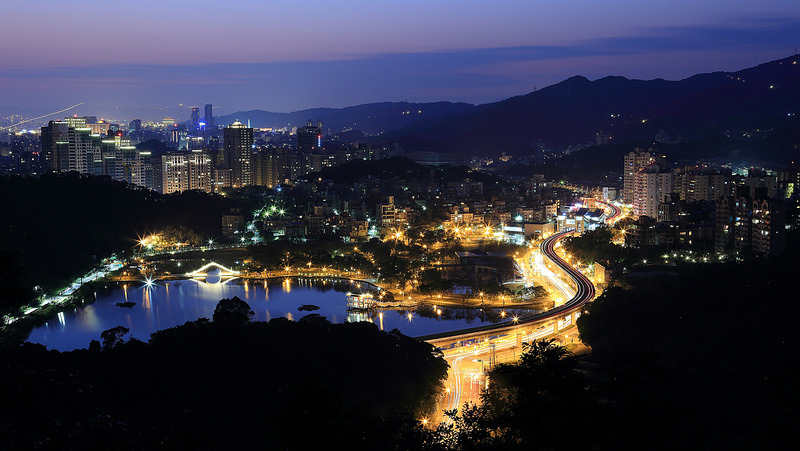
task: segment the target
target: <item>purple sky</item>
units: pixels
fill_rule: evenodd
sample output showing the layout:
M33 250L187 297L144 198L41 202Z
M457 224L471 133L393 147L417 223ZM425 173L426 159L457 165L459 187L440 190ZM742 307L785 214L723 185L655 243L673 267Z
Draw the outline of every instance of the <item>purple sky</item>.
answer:
M87 102L69 113L97 115L121 120L133 118L158 119L171 115L186 120L188 106L214 103L216 115L254 108L283 112L315 107L340 107L384 100L422 102L442 100L484 103L526 93L578 74L594 79L613 74L642 79L656 78L679 79L701 72L734 71L793 54L800 45L800 8L795 0L657 0L634 2L627 0L436 0L416 1L357 0L342 2L307 0L302 2L145 0L134 2L30 0L4 3L0 11L0 114L55 111L80 102Z

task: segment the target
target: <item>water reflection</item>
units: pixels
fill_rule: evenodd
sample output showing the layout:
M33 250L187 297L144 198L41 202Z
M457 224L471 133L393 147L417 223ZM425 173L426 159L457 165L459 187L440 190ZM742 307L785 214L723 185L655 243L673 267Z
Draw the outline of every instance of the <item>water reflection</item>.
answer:
M146 286L142 288L143 292L143 307L148 310L152 309L151 308L151 299L152 285L148 286Z
M133 284L110 286L99 292L96 302L70 312L64 312L30 333L29 341L42 343L53 349L68 350L87 347L92 339L98 340L102 331L121 325L130 328L131 336L144 341L148 340L151 333L203 317L211 319L218 300L237 296L247 301L255 313L253 321L268 321L280 315L294 321L305 315L298 308L306 303L321 307L314 312L334 323L349 321L370 321L382 330L399 329L409 336L419 336L471 327L476 323L502 320L500 311L486 311L435 306L425 306L412 310L389 310L347 311L345 307L345 293L356 290L356 284L347 280L281 279L265 281L226 280L213 284L198 280L184 280L160 282L149 286ZM117 302L135 302L132 308L118 307ZM519 315L527 311L506 309L507 315ZM369 286L362 284L362 290L368 290Z
M365 311L348 311L346 317L348 322L360 322L364 321L369 322L373 322L372 317L373 313Z

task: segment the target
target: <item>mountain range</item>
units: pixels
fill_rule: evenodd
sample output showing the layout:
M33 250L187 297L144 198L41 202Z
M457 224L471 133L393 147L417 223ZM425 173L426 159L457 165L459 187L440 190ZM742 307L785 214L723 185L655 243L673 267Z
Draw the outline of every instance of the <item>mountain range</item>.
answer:
M463 103L409 103L405 102L368 104L339 109L320 108L290 113L273 113L257 110L220 117L218 123L250 120L254 127L280 127L304 124L306 120L322 120L328 134L355 128L369 135L380 135L376 140L400 143L406 150L457 153L463 156L508 154L513 155L531 154L536 146L558 149L595 142L598 133L610 136L613 143L635 140L652 142L658 133L665 140L696 140L718 135L742 138L757 136L778 128L800 128L800 56L796 55L735 72L718 72L696 75L679 81L655 80L633 80L618 76L611 76L592 81L582 76L576 76L545 88L497 102L475 106Z
M309 121L313 122L322 121L325 133L331 134L352 130L358 130L368 135L376 135L401 128L421 120L433 120L461 115L474 110L475 106L465 103L439 102L430 103L385 102L359 105L343 108L316 108L287 113L278 113L260 110L241 111L215 118L218 125L230 124L237 120L243 123L250 122L252 127L265 128L280 128L305 125Z

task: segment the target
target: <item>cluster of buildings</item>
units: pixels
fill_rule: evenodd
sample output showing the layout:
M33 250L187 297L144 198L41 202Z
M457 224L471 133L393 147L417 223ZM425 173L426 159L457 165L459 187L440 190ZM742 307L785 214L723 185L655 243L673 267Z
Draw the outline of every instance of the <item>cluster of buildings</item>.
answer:
M408 237L407 230L415 224L443 220L441 226L443 230L467 240L496 239L501 238L521 241L534 235L554 231L556 215L567 206L572 205L572 192L568 189L554 186L540 176L524 178L502 185L473 180L442 180L436 175L436 167L429 167L425 174L396 175L389 177L363 174L354 181L302 178L273 192L274 203L281 208L266 210L263 214L260 227L267 235L264 239L275 237L303 238L327 235L337 235L356 241L378 236L405 241ZM245 217L238 219L243 224ZM251 235L245 234L246 241Z
M380 152L368 146L351 146L328 152L322 148L322 123L309 124L296 129L296 145L257 145L254 129L238 121L218 129L214 123L212 104L205 106L205 116L201 120L198 108L193 108L189 124L172 124L161 132L167 142L177 147L164 151L142 150L133 145L145 133L140 120L131 121L127 130L91 117L68 117L63 120L51 121L41 129L39 150L36 155L41 165L40 173L50 170L58 172L74 171L84 174L107 176L166 194L191 190L214 192L224 188L237 188L254 185L272 187L296 180L307 173L315 172L356 159L379 159Z
M737 255L773 255L781 253L785 249L787 232L797 227L798 217L798 190L800 186L800 176L797 169L778 171L752 169L745 175L734 174L729 168L713 168L701 165L668 169L664 157L649 151L637 150L624 156L622 200L632 205L632 213L637 220L626 239L628 244L637 247L696 247L712 249L719 253L733 253Z

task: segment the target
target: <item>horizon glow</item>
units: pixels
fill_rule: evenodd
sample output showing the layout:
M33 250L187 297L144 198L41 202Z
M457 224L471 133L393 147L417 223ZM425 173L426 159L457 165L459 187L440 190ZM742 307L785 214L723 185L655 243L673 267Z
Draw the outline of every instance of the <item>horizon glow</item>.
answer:
M287 112L316 107L340 107L380 101L461 101L471 103L493 102L553 84L577 74L592 79L613 75L644 79L681 79L701 72L734 71L790 55L800 42L800 10L789 1L712 0L699 4L685 0L638 3L584 0L522 2L507 0L488 2L478 0L425 2L352 1L337 3L309 0L300 6L244 0L233 5L203 0L144 1L111 5L95 0L64 4L33 0L3 5L4 27L0 28L0 114L12 108L56 110L81 102L87 102L77 113L154 119L179 113L184 106L212 103L220 114L252 109Z

